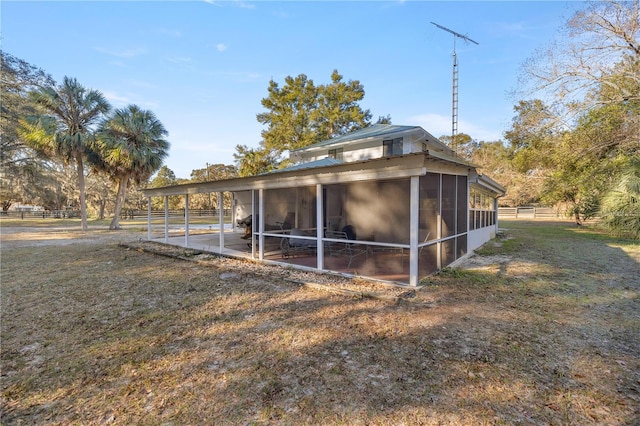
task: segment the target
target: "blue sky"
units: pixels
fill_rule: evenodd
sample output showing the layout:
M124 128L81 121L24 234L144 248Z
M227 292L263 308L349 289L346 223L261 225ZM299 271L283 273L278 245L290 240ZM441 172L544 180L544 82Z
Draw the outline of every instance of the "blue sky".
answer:
M84 87L100 90L117 109L132 103L153 111L167 128L172 146L166 164L178 177L188 178L192 170L214 163L232 164L236 145L258 146L263 126L256 121L271 78L282 86L285 77L306 74L316 85L329 83L332 70L336 69L348 80L360 80L366 93L360 106L371 111L373 117L391 115L393 124L419 125L436 136L451 134L452 57L454 36L432 25L432 21L478 41L479 45L456 40L459 69L459 130L481 141L499 140L510 125L515 101L507 95L515 87L520 66L535 50L550 42L571 12L583 6L582 2L502 1L493 2L379 1L321 2L299 1L272 2L210 1L126 1L61 2L1 1L2 49L47 71L59 82L65 75L76 78Z

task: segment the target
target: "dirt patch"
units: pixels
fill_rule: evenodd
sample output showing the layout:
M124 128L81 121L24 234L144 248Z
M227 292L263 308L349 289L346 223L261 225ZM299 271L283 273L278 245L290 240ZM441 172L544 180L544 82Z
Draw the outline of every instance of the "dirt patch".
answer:
M2 348L1 355L2 424L200 424L203 420L215 424L462 424L634 424L640 416L640 317L640 251L633 242L608 239L587 229L577 232L568 225L512 223L507 227L512 239L482 249L469 268L451 269L424 281L425 287L402 296L412 303L350 297L302 285L284 268L194 253L192 262L120 247L119 242L136 242L139 235L120 234L107 240L69 233L74 243L29 245L19 237L2 229ZM336 277L317 273L308 282L326 279L339 288ZM51 240L44 231L34 241Z
M0 226L0 240L4 248L32 247L55 246L65 246L75 244L87 244L140 241L146 237L146 232L139 229L131 228L127 228L115 231L109 231L107 227L103 226L99 227L92 227L89 231L85 232L81 231L78 226L73 227L65 226L51 226L47 227L39 226L35 227L25 226L20 227Z

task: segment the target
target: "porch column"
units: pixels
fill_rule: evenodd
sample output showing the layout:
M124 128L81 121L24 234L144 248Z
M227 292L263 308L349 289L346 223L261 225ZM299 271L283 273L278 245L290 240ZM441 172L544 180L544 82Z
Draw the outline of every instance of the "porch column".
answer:
M151 240L152 235L152 231L151 210L151 197L147 197L147 203L148 201L147 210L147 224L148 228L147 233L147 240Z
M437 224L436 229L438 242L437 243L437 255L436 266L438 270L442 269L442 257L441 253L442 249L442 242L440 241L442 237L442 175L441 173L437 175L439 180L438 185L439 188L438 193L438 203L437 210L438 208L437 220Z
M412 286L418 286L418 257L419 253L418 249L419 233L419 176L412 176L410 182L410 239L409 284Z
M218 191L218 206L219 210L218 214L219 222L219 251L221 255L224 247L224 223L223 200L223 193Z
M466 205L465 209L467 220L467 225L466 229L467 235L471 229L470 210L471 209L470 202L470 187L469 180L467 180L466 193ZM468 235L467 238L467 249L469 244L468 239Z
M317 269L322 270L324 269L323 260L324 260L323 245L323 241L322 241L324 230L324 220L322 212L323 212L323 188L322 184L316 184L316 201L317 207L316 211L317 245Z
M231 218L232 232L235 233L236 231L236 205L235 192L231 192Z
M185 194L185 243L185 247L189 247L189 194Z
M256 194L255 190L251 189L251 212L252 216L251 235L251 255L252 259L256 259L256 241L254 233L254 230L258 228L258 224L256 220L257 216L256 201L255 193Z
M259 226L258 230L259 234L259 239L258 246L259 244L258 260L264 260L264 234L263 236L264 230L264 192L263 188L258 190L259 206L258 214L259 216Z
M495 232L497 236L499 230L498 217L498 198L496 197L493 202L493 210L492 214L494 215L494 220Z
M169 208L168 210L169 202L169 197L165 195L164 202L164 242L168 244L169 234Z

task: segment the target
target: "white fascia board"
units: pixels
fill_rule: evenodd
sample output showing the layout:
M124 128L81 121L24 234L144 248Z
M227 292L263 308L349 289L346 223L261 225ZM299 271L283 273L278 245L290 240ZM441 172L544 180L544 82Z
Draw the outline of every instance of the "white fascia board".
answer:
M483 175L478 175L472 183L473 184L482 189L484 189L496 194L500 197L505 195L507 189L505 188L497 182L487 176Z
M453 156L455 153L451 148L427 131L421 128L423 133L424 137L427 141L434 142L440 147L441 147L443 151L448 153Z
M442 153L437 151L431 150L427 150L426 153L431 157L446 161L460 165L473 168L479 167L470 162L459 157Z
M400 178L418 175L424 175L426 171L424 155L408 155L341 164L331 166L306 169L240 178L235 178L210 182L201 182L157 188L143 189L145 196L165 196L217 192L234 192L255 189L261 189L280 188L367 180Z

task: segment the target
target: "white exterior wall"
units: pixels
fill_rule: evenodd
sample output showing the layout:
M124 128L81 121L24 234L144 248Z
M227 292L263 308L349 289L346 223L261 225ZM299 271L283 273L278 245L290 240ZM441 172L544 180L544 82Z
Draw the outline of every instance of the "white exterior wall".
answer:
M478 248L496 236L496 228L493 226L491 226L469 231L468 236L467 242L468 246L468 253L469 253Z
M362 161L383 157L383 139L376 139L378 140L368 141L364 143L349 145L348 150L343 151L343 161L347 162ZM403 154L409 154L423 151L423 144L422 140L412 141L410 136L403 136ZM328 157L329 150L335 147L327 147L327 150L318 151L311 154L305 153L299 154L303 162L308 162L320 160Z
M343 153L343 160L346 162L359 161L377 158L383 157L382 156L383 149L381 145L382 142L380 140L380 146L363 147L360 149L349 151Z
M348 151L343 151L343 161L348 162L361 161L378 158L382 157L383 150L382 145L382 141L380 141L379 146L364 146ZM318 152L311 156L306 156L302 157L303 162L310 162L320 160L328 157L328 148L326 151Z
M423 148L424 142L421 140L417 140L419 141L414 141L410 143L406 143L402 145L406 145L409 147L409 151L405 151L405 153L414 153L423 152ZM409 138L405 138L406 141Z
M408 154L415 152L414 149L413 145L411 141L411 137L406 136L404 137L403 138L403 155Z

